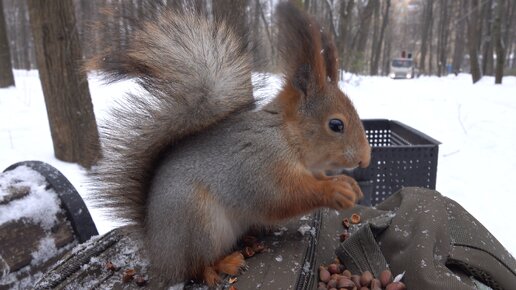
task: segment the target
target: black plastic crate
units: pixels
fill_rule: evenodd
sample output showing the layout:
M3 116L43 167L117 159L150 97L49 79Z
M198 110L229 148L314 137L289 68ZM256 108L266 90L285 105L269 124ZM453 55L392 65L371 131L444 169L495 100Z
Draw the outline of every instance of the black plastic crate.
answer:
M383 119L362 120L368 140L372 148L370 167L355 169L351 175L358 181L364 193L364 198L361 204L374 206L382 201L403 187L414 186L435 189L438 157L438 147L440 142L400 122Z

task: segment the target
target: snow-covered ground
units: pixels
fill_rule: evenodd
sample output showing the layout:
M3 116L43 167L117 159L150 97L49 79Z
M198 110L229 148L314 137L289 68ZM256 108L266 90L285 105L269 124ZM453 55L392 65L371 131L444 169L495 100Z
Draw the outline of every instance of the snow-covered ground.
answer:
M512 254L516 254L516 228L510 225L516 218L516 190L513 182L516 175L516 77L505 77L503 85L494 85L493 77L485 77L474 86L469 75L442 77L423 77L411 80L393 80L383 77L360 77L347 75L341 86L354 102L362 118L381 118L398 120L419 130L440 141L437 189L443 194L457 201L487 227ZM15 71L16 88L0 89L0 171L15 162L26 160L40 160L51 164L66 175L84 197L88 196L84 169L76 165L59 161L54 158L44 102L37 71ZM101 120L115 99L127 91L136 89L131 82L123 82L104 86L94 76L89 79L96 117ZM101 211L93 207L85 198L100 233L104 233L114 227L115 223L103 217Z

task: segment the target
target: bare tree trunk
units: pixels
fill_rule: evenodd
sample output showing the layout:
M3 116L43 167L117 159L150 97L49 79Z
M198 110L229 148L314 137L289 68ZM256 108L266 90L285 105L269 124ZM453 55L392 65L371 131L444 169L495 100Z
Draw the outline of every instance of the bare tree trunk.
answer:
M261 34L260 36L260 12L261 8L259 0L255 0L251 8L252 10L252 21L250 26L251 30L251 35L253 58L253 63L255 67L260 61L263 57L261 47L259 46Z
M32 40L30 38L30 31L28 23L28 13L27 8L26 1L14 1L17 16L16 27L15 26L16 31L15 38L13 38L15 41L16 51L15 51L18 55L18 67L15 67L21 69L29 70L33 67L31 61L31 53L30 49Z
M503 19L505 5L506 0L498 0L497 3L496 14L495 19L493 25L493 40L495 47L497 57L496 61L495 84L501 84L504 72L505 58L505 47L502 36L502 23L507 20Z
M84 34L81 40L81 46L83 54L83 58L90 58L102 49L100 41L101 36L100 35L99 29L93 29L94 24L99 20L99 11L100 1L81 0L81 9L84 16L83 27Z
M429 42L431 42L431 31L432 23L433 0L429 0L424 2L423 19L422 34L421 43L421 52L419 65L419 69L421 73L426 73L425 68L425 64L427 55L427 51L429 46Z
M250 40L252 48L251 51L253 55L253 70L258 71L265 71L269 64L265 61L269 59L267 56L264 45L263 46L264 40L262 29L266 24L265 22L263 27L261 24L261 14L263 14L262 8L259 0L255 0L250 7L251 11L250 15L252 15L250 28L251 28L250 36ZM267 27L263 28L268 32Z
M375 7L380 2L374 1L368 1L366 6L360 15L360 19L361 19L359 28L354 38L357 39L353 41L352 56L350 70L351 72L356 73L360 72L364 67L365 58L365 54L369 31L372 18Z
M348 40L350 29L351 23L352 25L352 20L354 5L355 4L354 0L350 0L346 1L341 1L340 6L339 36L336 41L340 58L340 66L343 68L348 69L345 64L349 63L349 49L351 46Z
M56 1L52 0L29 0L30 21L33 33L40 78L43 89L55 154L58 159L71 162L77 162L86 167L93 165L99 156L99 144L98 133L88 86L87 77L79 68L79 61L81 57L81 49L75 23L73 4L71 0Z
M429 75L433 75L433 67L434 61L433 63L434 55L434 50L433 31L434 28L433 25L434 22L432 18L430 25L429 38L429 46L428 48L429 52L428 65L429 65L428 69L428 73Z
M468 41L468 49L470 58L470 67L472 78L473 83L476 83L481 77L481 73L478 58L478 49L479 21L478 21L480 5L480 0L471 0L469 8L469 13L467 25Z
M490 0L484 4L482 10L483 17L481 17L483 23L482 52L482 69L483 75L493 75L494 64L493 55L493 42L492 38L493 34L492 29L492 10L493 0Z
M15 35L14 28L14 23L15 13L13 13L14 8L12 2L12 0L2 0L3 4L3 11L4 17L6 24L6 28L5 30L7 34L7 40L12 39L13 35ZM17 59L14 42L10 41L11 42L8 42L10 50L12 68L16 68L17 63Z
M22 35L23 31L21 28L24 21L24 15L22 12L22 4L25 4L25 1L9 0L3 0L3 8L7 26L6 27L7 37L10 41L9 46L10 44L11 59L11 63L14 69L22 69L22 56L24 48L19 46L20 39L25 35Z
M123 27L122 18L123 20L122 13L123 13L121 4L123 0L110 0L112 9L117 12L113 15L114 21L110 22L111 28L111 38L107 39L105 39L109 42L116 40L118 46L121 50L124 44L123 31L122 25Z
M452 65L453 72L457 74L461 71L461 68L464 57L465 39L464 33L466 20L464 18L464 9L466 1L462 0L455 3L457 9L456 9L458 13L456 14L458 21L455 28L455 39L453 56Z
M387 29L386 34L385 43L382 54L382 69L385 74L388 74L390 69L391 58L391 54L392 40L393 39L392 34L393 34L392 30L393 30L391 25Z
M379 39L380 21L380 11L381 5L379 4L375 5L374 12L373 11L372 29L372 33L370 50L369 65L369 74L373 76L373 65L375 54L375 50L378 44Z
M380 34L376 47L374 47L373 56L371 63L371 75L377 75L378 73L378 65L380 60L380 56L384 40L385 30L388 24L389 15L390 7L390 0L387 0L384 2L385 4L384 12L382 16L382 23L380 31Z
M449 25L449 9L448 0L441 0L440 3L439 32L438 30L437 61L437 71L439 77L446 74L447 52L448 45Z
M319 4L318 6L320 0L315 0L317 1L309 1L308 10L305 11L309 12L312 15L316 15L318 14L319 6Z
M335 40L338 36L338 34L335 26L334 19L333 9L334 10L333 4L334 6L333 1L328 0L324 0L324 3L326 3L325 7L326 7L325 15L323 19L323 20L327 20L319 22L324 24L323 25L328 27L327 30L333 37Z
M7 36L6 26L6 22L4 16L4 12L2 0L0 0L0 88L3 88L15 85L15 82L12 69L10 52L10 48Z
M513 50L513 40L516 33L516 20L515 22L516 14L516 1L507 1L505 4L505 17L504 15L505 26L503 30L503 40L505 44L506 48L506 54L505 58L507 60ZM513 61L515 65L516 61Z
M264 7L260 1L261 0L256 0L257 8L258 10L259 8L260 18L263 23L264 31L265 29L265 34L269 43L269 45L268 49L270 49L268 68L267 69L269 70L274 67L276 63L275 60L276 60L275 45L272 35L273 34L271 30L273 29L270 24L267 20L265 16ZM265 49L265 46L262 47Z
M120 37L119 41L120 41L122 47L127 47L128 43L128 34L130 33L129 28L129 16L130 18L129 9L128 5L132 5L133 4L126 0L121 0L118 5L118 9L121 16L121 19L119 19L119 33Z

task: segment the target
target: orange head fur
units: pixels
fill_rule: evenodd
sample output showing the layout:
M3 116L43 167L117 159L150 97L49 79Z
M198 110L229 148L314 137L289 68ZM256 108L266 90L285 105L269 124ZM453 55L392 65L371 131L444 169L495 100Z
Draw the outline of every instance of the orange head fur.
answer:
M337 55L334 43L330 36L322 31L319 25L305 13L300 11L292 13L292 9L297 9L293 4L287 3L278 5L278 11L280 22L280 38L282 42L280 46L284 62L283 66L286 80L283 88L276 100L275 104L281 108L286 122L285 130L289 140L297 150L304 165L310 170L315 173L345 168L366 167L370 161L370 148L360 119L351 101L338 87Z

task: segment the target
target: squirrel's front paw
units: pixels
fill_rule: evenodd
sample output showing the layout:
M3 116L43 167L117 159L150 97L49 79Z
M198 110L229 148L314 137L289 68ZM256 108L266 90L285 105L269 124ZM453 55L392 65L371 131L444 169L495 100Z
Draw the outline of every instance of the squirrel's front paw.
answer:
M328 181L324 195L325 195L327 206L339 210L349 208L353 206L357 201L363 197L363 193L357 183L354 179L348 176L342 175L329 177Z

